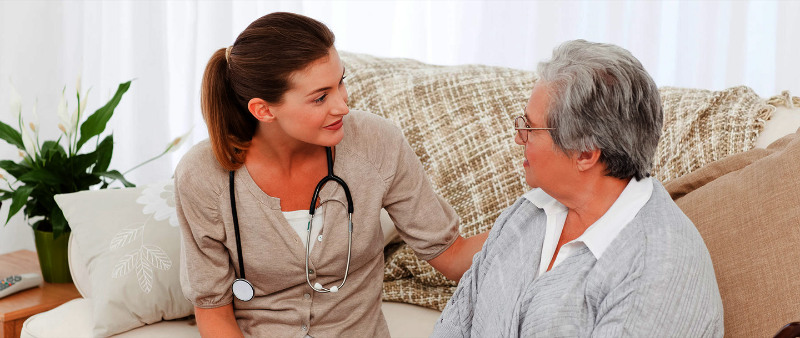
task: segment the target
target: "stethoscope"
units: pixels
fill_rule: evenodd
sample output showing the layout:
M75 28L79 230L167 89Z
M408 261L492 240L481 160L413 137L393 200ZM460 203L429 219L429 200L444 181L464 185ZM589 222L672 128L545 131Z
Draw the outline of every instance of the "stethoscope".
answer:
M344 285L348 275L351 256L353 226L352 221L353 207L352 198L347 184L339 177L333 174L333 167L332 152L330 147L326 147L328 174L317 185L314 192L309 210L311 217L308 223L305 259L305 272L307 283L314 291L322 293L337 293ZM324 184L329 181L335 181L343 187L347 199L348 217L348 233L349 231L347 261L343 279L340 285L329 288L325 288L318 282L312 285L309 274L309 262L311 233L314 215L319 193ZM254 288L250 282L246 279L243 259L235 200L234 187L234 171L229 171L229 177L230 197L239 265L239 268L241 276L234 281L232 285L233 294L238 299L242 301L248 301L252 299L254 295Z

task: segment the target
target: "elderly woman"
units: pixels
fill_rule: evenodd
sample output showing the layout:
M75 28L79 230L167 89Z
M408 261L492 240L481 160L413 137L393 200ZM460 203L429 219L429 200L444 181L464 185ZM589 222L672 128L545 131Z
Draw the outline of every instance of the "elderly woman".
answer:
M578 40L564 43L555 50L551 60L540 63L537 70L540 77L533 90L523 115L514 120L515 142L525 148L523 165L527 184L534 188L501 214L491 231L482 251L475 255L472 266L464 275L435 328L433 337L492 336L643 337L647 336L720 337L724 334L722 304L710 257L702 238L692 223L675 204L660 183L648 174L661 132L663 114L657 87L637 59L621 47Z

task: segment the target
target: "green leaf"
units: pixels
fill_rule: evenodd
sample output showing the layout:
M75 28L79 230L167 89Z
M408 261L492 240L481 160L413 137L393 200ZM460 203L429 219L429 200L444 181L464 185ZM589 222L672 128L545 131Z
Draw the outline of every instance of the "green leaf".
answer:
M15 177L18 178L23 175L32 170L33 169L25 165L16 163L10 160L0 160L0 167Z
M90 139L98 135L104 131L107 123L112 116L115 109L119 103L123 95L129 89L131 81L129 81L124 83L120 84L115 94L109 102L89 116L85 122L81 124L80 131L80 138L77 144L76 152Z
M124 178L124 177L119 171L115 170L111 170L111 171L95 173L93 173L99 177L103 177L110 178L113 180L120 180L126 188L127 187L135 187L135 184L131 183Z
M96 151L86 154L82 154L72 157L72 171L75 175L79 175L82 173L88 172L88 168L96 163L97 159L97 155Z
M12 202L11 206L9 210L8 217L5 224L7 224L11 217L15 215L25 204L34 188L30 186L21 186L13 193Z
M19 149L24 150L24 144L23 144L20 132L6 124L0 121L0 138L4 140L10 144L15 146Z
M112 157L113 147L113 135L109 135L98 145L96 150L97 156L96 166L92 169L93 173L103 172L107 171Z
M0 193L0 200L1 201L12 198L13 196L13 191L4 190L3 188L2 193L1 195ZM2 208L2 203L0 201L0 208L1 206Z
M59 153L66 154L62 146L56 141L45 141L41 147L41 157L49 161L55 153Z
M79 191L86 190L95 185L101 182L101 180L96 174L86 173L74 178L75 184L75 189L72 191Z
M36 184L40 182L49 185L57 185L61 183L61 181L58 176L57 176L50 171L43 168L34 169L17 178L22 182Z
M68 224L62 211L59 207L53 207L49 218L53 228L53 236L55 240L64 233L70 230Z

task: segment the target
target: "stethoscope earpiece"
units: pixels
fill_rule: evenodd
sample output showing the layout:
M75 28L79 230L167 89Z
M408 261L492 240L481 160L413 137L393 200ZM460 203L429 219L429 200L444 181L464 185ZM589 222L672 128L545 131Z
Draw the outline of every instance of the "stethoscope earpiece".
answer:
M313 195L309 212L311 219L308 224L307 232L305 263L306 267L305 271L307 283L314 291L322 293L337 293L344 285L348 275L351 256L353 225L352 224L353 204L350 191L346 183L339 177L333 174L333 166L332 155L330 147L326 147L326 151L328 170L328 175L321 180L318 184ZM321 189L327 181L334 181L342 186L346 196L348 213L348 231L349 235L347 261L343 279L340 285L329 288L325 288L318 282L311 285L309 273L310 237L315 208L319 193ZM230 197L239 264L241 278L237 278L233 283L232 288L234 296L241 301L250 301L254 296L254 288L250 282L245 279L245 274L240 236L238 224L238 219L235 202L234 185L234 171L229 171L229 178Z

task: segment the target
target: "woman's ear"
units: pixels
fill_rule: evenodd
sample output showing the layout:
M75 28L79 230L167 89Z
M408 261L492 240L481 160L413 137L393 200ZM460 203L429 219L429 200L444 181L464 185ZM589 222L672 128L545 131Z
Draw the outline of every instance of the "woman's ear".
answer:
M258 98L252 98L248 103L248 109L251 114L258 120L264 122L271 122L276 118L270 109L272 107L265 100Z
M593 149L595 150L579 152L576 159L576 166L579 171L583 172L587 171L595 166L599 162L599 158L602 151L598 149Z

